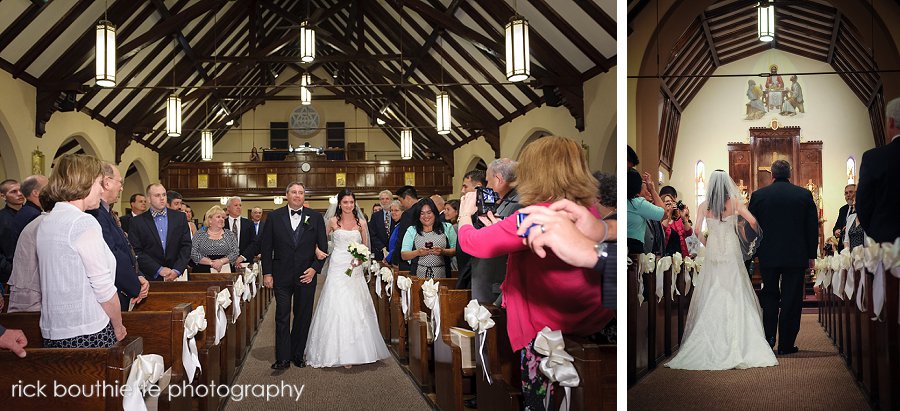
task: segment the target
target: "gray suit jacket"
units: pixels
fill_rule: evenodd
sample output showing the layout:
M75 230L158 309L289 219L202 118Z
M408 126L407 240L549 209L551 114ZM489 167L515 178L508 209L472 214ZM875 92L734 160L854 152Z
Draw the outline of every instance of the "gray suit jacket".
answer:
M483 259L473 257L470 259L471 271L471 282L472 298L477 300L481 303L494 303L500 295L500 286L505 278L507 259L506 255L498 257ZM519 202L519 196L516 190L514 189L503 198L498 206L496 216L501 218L505 218L510 216L523 207Z

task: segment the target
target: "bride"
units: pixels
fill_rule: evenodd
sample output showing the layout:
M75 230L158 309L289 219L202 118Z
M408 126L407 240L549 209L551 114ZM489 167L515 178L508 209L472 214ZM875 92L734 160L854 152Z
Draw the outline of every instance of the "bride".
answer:
M704 263L698 277L700 283L694 292L688 313L683 340L678 353L666 366L677 369L700 370L718 370L773 366L778 364L774 354L764 336L761 309L744 264L745 256L751 253L760 237L748 242L748 232L755 234L753 230L758 230L757 221L742 202L742 197L733 180L722 170L715 170L710 177L707 201L699 206L700 222L694 227L702 227L705 219L708 227L708 238L703 242L707 246Z
M354 194L347 188L337 194L337 214L334 204L325 217L327 232L332 235L333 247L326 271L326 278L311 325L305 356L308 365L318 368L340 366L348 368L352 365L370 363L386 358L390 355L378 327L376 313L364 277L364 270L347 250L351 242L362 243L369 247L366 221L360 210L356 207ZM346 270L353 267L351 276L346 275Z

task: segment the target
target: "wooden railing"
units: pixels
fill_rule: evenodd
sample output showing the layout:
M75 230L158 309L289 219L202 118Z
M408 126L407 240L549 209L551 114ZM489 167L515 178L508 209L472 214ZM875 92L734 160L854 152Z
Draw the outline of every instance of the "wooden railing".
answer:
M413 185L421 196L437 193L446 194L452 192L452 172L443 161L419 160L389 161L338 161L315 159L303 161L215 162L185 163L171 163L161 174L161 182L169 190L177 191L187 198L197 198L239 195L251 197L283 195L287 184L293 181L304 182L307 198L323 198L334 194L344 187L349 188L359 195L374 195L383 189L394 190L407 184Z

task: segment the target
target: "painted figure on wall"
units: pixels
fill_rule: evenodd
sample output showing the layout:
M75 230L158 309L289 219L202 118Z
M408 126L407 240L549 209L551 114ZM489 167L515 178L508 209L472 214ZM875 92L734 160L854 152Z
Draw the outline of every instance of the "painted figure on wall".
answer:
M746 95L749 101L746 105L746 120L755 120L763 117L766 112L764 105L761 99L763 96L763 92L759 85L758 86L754 80L748 80L748 87Z
M776 109L780 110L783 103L783 97L785 90L784 82L781 76L777 74L778 66L773 63L770 67L770 74L765 83L766 99L767 106L765 107L769 110Z
M780 114L785 115L794 115L805 112L802 88L799 83L796 75L790 76L791 86L781 110Z

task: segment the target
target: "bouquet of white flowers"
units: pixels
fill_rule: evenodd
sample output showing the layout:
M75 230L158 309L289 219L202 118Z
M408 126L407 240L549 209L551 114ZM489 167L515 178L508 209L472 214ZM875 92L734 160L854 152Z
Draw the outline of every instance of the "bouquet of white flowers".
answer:
M348 251L354 259L351 263L350 267L345 272L347 276L351 276L354 268L368 261L368 257L370 252L368 248L363 244L355 242L351 242L348 246Z

